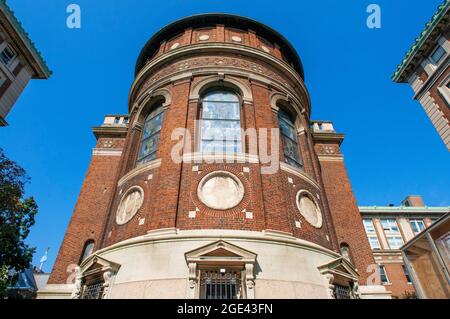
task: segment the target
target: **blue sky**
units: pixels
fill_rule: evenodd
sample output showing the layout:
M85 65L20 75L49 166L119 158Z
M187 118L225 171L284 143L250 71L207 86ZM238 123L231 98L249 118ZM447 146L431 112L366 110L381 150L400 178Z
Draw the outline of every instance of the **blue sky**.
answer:
M421 194L429 206L450 205L449 188L450 184L449 153L418 102L412 100L412 91L408 86L392 83L390 76L426 23L442 0L301 1L173 0L156 1L132 0L70 0L9 0L9 4L55 73L50 80L31 82L8 117L9 127L0 129L0 145L9 156L25 168L33 180L27 187L28 195L34 195L40 207L40 211L27 243L37 247L36 264L46 247L50 246L49 259L44 269L50 271L67 227L87 169L95 142L91 128L102 123L104 114L127 113L127 97L133 79L134 65L140 50L149 38L162 27L174 20L197 13L220 12L244 15L265 23L286 36L298 51L304 65L306 84L311 94L313 119L332 120L337 130L346 134L343 150L354 191L359 205L376 205L397 204L408 194ZM373 30L366 28L366 7L375 1L382 8L382 29ZM71 3L80 4L82 12L82 29L74 30L66 28L66 7Z

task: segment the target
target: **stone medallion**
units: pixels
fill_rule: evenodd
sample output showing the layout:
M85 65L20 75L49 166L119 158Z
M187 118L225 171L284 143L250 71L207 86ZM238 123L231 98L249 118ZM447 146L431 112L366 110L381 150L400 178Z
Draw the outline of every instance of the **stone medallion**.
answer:
M218 171L207 174L199 183L197 191L197 195L201 202L210 208L220 210L227 210L235 207L242 201L245 192L243 184L237 176L225 171Z
M133 186L125 193L120 202L117 210L116 217L116 221L118 225L123 225L129 222L136 214L141 207L143 203L144 197L144 192L142 188L138 186Z
M238 36L232 36L232 41L240 43L241 41L242 43L242 38Z
M174 43L170 48L170 50L172 50L178 48L180 45L180 43L176 42L178 43Z
M316 228L322 228L322 216L321 211L317 202L311 194L304 190L302 190L297 193L296 199L297 207L302 216L306 219L307 222Z
M201 41L205 41L209 40L210 36L209 38L209 35L205 34L201 35L199 37L200 42Z

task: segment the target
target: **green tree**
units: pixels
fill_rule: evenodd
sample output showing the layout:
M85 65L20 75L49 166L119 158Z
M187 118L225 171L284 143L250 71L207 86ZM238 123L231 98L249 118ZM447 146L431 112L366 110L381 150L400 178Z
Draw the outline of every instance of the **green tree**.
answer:
M8 276L8 272L12 270L19 273L30 266L35 249L25 244L25 240L28 236L31 228L35 222L35 218L38 208L36 202L32 197L28 198L24 198L25 184L30 181L24 169L6 157L2 149L0 147L0 298L5 298L7 294L6 287L14 285L18 276Z

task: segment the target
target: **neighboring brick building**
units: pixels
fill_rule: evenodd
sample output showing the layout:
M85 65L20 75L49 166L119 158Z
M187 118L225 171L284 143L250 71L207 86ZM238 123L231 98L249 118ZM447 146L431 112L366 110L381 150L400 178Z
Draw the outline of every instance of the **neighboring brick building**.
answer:
M450 152L450 39L450 0L445 0L433 17L431 21L427 23L425 29L416 40L404 59L398 67L393 76L393 80L398 83L409 83L414 91L414 99L418 100L441 137L447 148Z
M390 298L383 285L367 285L375 263L346 170L340 147L344 137L336 132L329 121L310 121L311 107L301 62L295 50L281 34L257 21L227 14L207 14L179 20L162 29L147 42L137 61L134 81L129 97L129 115L107 116L102 126L94 128L97 144L70 223L46 288L39 293L40 298L342 298Z
M359 207L367 235L372 248L375 260L380 267L382 284L386 286L387 290L391 291L394 298L401 298L405 297L407 293L415 293L410 276L404 263L400 248L444 215L450 212L450 207L429 207L424 205L421 196L409 196L403 201L401 206L381 206Z
M48 79L51 73L46 64L23 28L10 9L7 5L5 0L0 0L0 126L7 126L6 117L28 83L32 79Z

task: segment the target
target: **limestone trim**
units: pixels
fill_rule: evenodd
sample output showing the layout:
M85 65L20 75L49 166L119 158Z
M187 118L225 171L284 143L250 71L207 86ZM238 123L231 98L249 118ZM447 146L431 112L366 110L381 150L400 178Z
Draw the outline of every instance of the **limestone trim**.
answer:
M143 111L147 108L148 104L153 100L159 97L164 98L164 103L161 105L165 111L171 104L172 100L171 94L169 90L165 88L159 88L155 89L153 88L149 88L143 92L139 97L137 101L133 107L133 109L137 108L137 110L133 120L131 127L135 127L136 125L140 125L139 120Z
M348 285L351 289L351 295L352 299L360 299L360 294L359 289L358 280L360 276L353 264L343 257L340 257L335 259L328 263L318 267L319 271L324 277L324 279L328 285L328 292L331 300L335 298L334 293L335 284Z
M255 48L225 43L203 43L201 44L195 44L179 48L173 51L169 51L157 57L142 68L138 74L137 74L130 90L129 99L129 106L132 103L135 93L136 88L141 84L147 73L159 65L169 63L169 61L182 56L191 55L193 51L210 52L218 52L223 53L228 52L232 52L252 57L256 57L274 66L281 71L281 73L289 76L294 83L296 83L307 96L308 105L310 105L310 100L309 95L301 77L297 73L289 64L267 53Z
M283 101L290 105L296 111L297 115L301 118L302 116L306 111L305 107L300 103L296 101L288 94L283 93L279 92L274 92L276 93L272 93L270 97L270 101L271 107L274 112L278 113L279 109L277 105L278 101Z
M183 162L186 163L231 163L229 164L236 163L248 163L259 164L259 156L246 153L235 153L233 154L229 153L217 154L213 154L198 152L190 153L183 154Z
M291 88L284 83L280 82L273 78L269 78L241 68L229 66L215 66L214 68L208 67L201 67L192 71L180 71L164 76L150 84L146 91L150 90L154 90L164 86L170 85L177 81L185 80L189 80L196 76L213 76L218 80L223 74L223 77L231 77L247 79L251 81L255 84L262 83L267 86L282 92L286 91L292 100L298 105L304 105L300 101L300 99L296 97L297 93ZM137 106L136 102L131 109L129 114L131 114ZM307 98L306 105L309 105L309 97L307 93L305 93ZM250 101L244 100L244 105L252 103ZM193 97L189 102L198 102Z
M118 187L120 187L125 183L134 177L143 173L147 171L155 169L161 166L162 161L161 159L158 159L151 161L141 166L137 167L126 174L118 181Z
M237 241L242 240L260 242L278 245L297 247L326 255L332 258L337 258L341 257L338 253L312 242L297 238L288 233L278 232L267 230L261 232L257 231L232 230L216 229L194 230L181 230L174 228L163 229L151 231L147 234L129 239L123 241L101 249L96 252L97 256L105 253L125 249L131 246L139 246L154 242L172 242L189 240L196 241L200 239L212 239L233 240Z
M329 156L318 155L318 157L319 161L324 162L322 161L335 162L343 162L344 160L344 156L342 155L332 155L334 156L328 155Z
M120 148L113 149L109 148L94 148L93 151L93 156L119 156L119 158L122 154L122 149Z
M319 190L321 189L318 183L315 181L309 176L301 170L298 169L286 163L282 162L280 162L280 168L281 170L294 175L302 179L312 185L317 189Z
M450 124L448 120L447 120L432 96L427 91L426 94L422 96L419 100L428 117L429 117L433 125L438 133L441 137L447 148L450 152Z
M80 299L81 297L84 284L92 277L97 276L103 276L103 285L102 283L103 290L101 299L107 299L110 294L110 289L113 285L114 278L120 267L120 265L116 263L110 261L100 256L96 253L87 258L77 269L77 275L74 289L71 296L72 299Z
M242 97L244 103L253 103L253 98L251 88L237 79L230 77L228 77L224 74L219 73L215 76L211 76L204 79L193 85L189 96L189 100L198 100L205 91L212 86L218 85L226 87L230 87L231 89L238 90L238 92Z
M256 263L257 254L222 240L220 240L213 243L185 253L185 258L189 268L189 285L188 298L191 299L198 298L200 291L198 269L203 266L232 267L241 267L241 269L244 273L244 278L242 287L245 299L255 299L254 288L255 281L254 272L254 266Z

